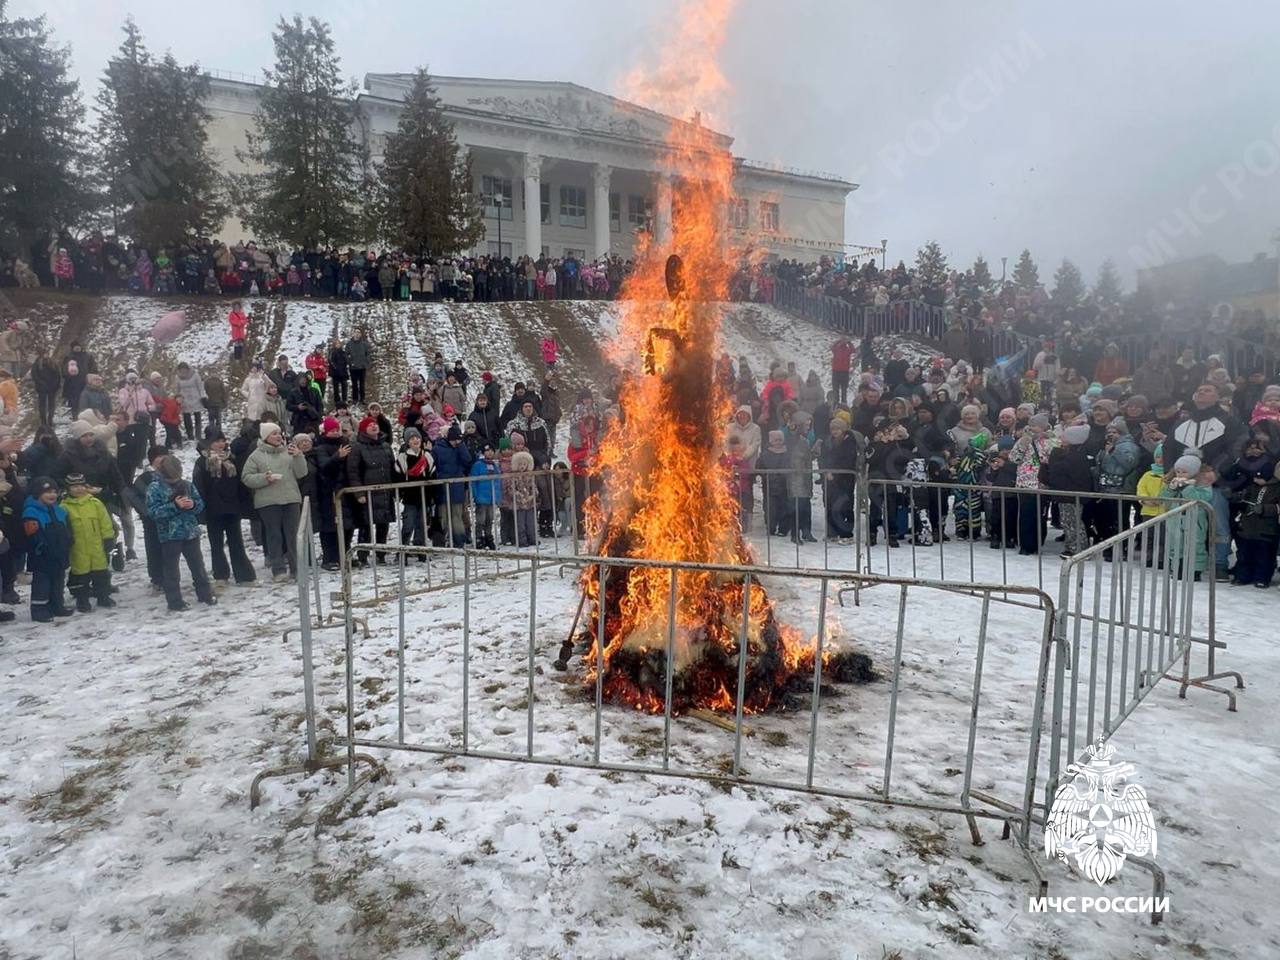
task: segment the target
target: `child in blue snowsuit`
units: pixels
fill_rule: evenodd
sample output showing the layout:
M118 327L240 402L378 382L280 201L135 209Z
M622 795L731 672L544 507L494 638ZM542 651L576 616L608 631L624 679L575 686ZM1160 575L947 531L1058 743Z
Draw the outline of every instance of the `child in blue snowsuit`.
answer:
M32 620L36 622L50 622L56 617L72 616L73 612L66 606L64 590L70 558L72 539L67 512L58 502L58 486L51 478L44 477L33 480L22 514L28 545L29 566L32 574L30 605Z

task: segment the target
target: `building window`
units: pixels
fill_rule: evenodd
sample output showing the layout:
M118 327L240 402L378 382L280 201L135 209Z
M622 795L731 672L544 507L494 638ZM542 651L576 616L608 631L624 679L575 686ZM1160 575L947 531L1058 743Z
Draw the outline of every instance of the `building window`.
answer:
M759 207L759 214L760 230L770 232L778 232L780 225L779 205L775 202L761 201Z
M620 211L621 205L620 198L620 194L612 191L609 195L609 216L610 230L613 232L620 232L621 228L621 215Z
M586 228L586 189L582 187L562 185L559 192L559 225Z
M550 184L543 182L540 186L540 218L543 225L551 225L551 205Z
M650 229L652 214L652 200L646 196L632 194L628 198L628 222L630 226L646 230Z
M512 179L487 175L482 177L482 200L485 211L485 217L491 219L513 220L513 195ZM502 199L499 207L496 197L500 195Z
M487 255L491 258L508 258L512 256L512 243L503 241L500 245L497 241L488 241L487 246Z
M732 199L729 204L729 223L731 228L743 230L747 229L749 217L749 205L747 199Z

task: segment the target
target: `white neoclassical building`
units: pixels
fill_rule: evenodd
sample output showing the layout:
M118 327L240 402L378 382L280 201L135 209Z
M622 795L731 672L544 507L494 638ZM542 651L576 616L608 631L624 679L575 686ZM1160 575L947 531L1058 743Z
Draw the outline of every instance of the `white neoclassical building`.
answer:
M484 200L485 235L474 252L518 256L525 253L592 258L611 252L625 256L632 251L637 229L653 228L661 240L671 232L671 172L663 167L663 143L671 123L684 122L572 83L474 78L432 77L460 144L469 151L475 188ZM857 185L832 175L734 159L736 201L725 214L738 242L749 240L774 256L810 259L844 252L845 199ZM249 79L210 73L210 145L228 171L243 169L235 153L252 127L262 87ZM367 74L356 104L361 133L375 160L380 157L387 135L394 131L413 76L406 74ZM246 238L240 222L227 222L219 236L229 242ZM730 152L732 137L713 132L713 143Z

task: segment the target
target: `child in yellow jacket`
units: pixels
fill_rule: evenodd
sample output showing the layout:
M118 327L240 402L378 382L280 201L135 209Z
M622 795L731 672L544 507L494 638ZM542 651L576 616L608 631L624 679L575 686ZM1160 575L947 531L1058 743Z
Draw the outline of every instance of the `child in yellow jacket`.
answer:
M61 503L66 512L72 539L70 553L68 590L76 599L76 611L89 613L92 609L90 597L96 598L99 609L114 607L115 603L111 596L110 568L108 556L115 544L116 530L104 503L92 494L83 474L69 474L66 478L68 493Z
M1165 482L1163 463L1163 444L1157 444L1153 452L1153 464L1138 481L1136 495L1141 498L1141 515L1144 519L1159 516L1165 512L1168 507L1158 499L1147 499L1159 497Z

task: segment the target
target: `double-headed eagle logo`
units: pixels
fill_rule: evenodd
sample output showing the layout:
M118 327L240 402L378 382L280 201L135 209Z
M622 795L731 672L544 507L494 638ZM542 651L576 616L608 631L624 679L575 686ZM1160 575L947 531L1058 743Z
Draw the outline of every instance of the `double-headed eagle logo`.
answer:
M1156 855L1157 839L1153 817L1143 786L1126 782L1135 769L1131 763L1115 763L1115 749L1100 738L1085 750L1089 758L1086 763L1071 763L1066 770L1068 779L1059 787L1049 813L1045 831L1045 853L1073 865L1101 886L1114 878L1130 855Z

